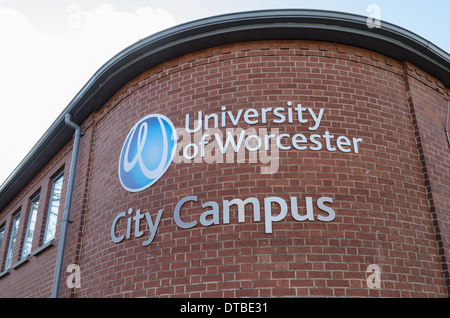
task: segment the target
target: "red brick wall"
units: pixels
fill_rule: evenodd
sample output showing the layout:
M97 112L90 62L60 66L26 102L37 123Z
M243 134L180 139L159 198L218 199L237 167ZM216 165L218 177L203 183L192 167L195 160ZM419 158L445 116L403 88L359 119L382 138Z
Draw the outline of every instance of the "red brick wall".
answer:
M439 81L409 63L405 63L404 69L410 106L413 112L414 127L416 132L416 137L429 206L432 217L434 230L439 250L440 261L446 281L447 291L450 295L450 274L449 270L450 250L450 155L450 147L445 132L447 121L449 94L449 90L442 85Z
M57 243L58 243L68 178L68 170L70 169L71 149L71 143L69 143L48 164L22 191L0 214L0 225L6 224L6 230L0 250L0 271L3 271L10 238L13 214L20 209L21 212L18 231L12 261L12 268L10 274L0 278L0 297L50 297L51 293L57 254ZM37 255L33 255L39 248L43 246L43 240L52 182L52 178L63 168L65 169L60 206L59 215L55 238L55 243ZM29 261L14 269L14 265L20 261L30 209L32 196L40 190L40 197L35 229Z
M441 297L446 295L443 269L448 261L448 192L448 161L438 159L449 155L434 136L417 139L422 125L432 130L431 118L442 116L446 103L440 104L449 90L436 82L425 87L422 79L412 75L414 67L372 52L344 45L307 41L261 41L223 46L197 52L169 61L147 71L128 83L84 123L75 194L64 269L71 263L79 264L81 271L81 289L68 289L65 284L66 272L61 281L61 297L81 297L138 296L160 297L181 296L208 297L348 296ZM119 155L126 136L134 124L145 115L156 113L165 115L178 127L184 127L186 114L220 113L222 105L234 112L246 108L285 107L288 100L317 110L325 109L318 135L328 130L336 135L364 138L357 153L318 151L280 151L280 169L273 175L260 173L261 163L177 163L173 163L161 179L147 190L132 195L120 186L117 170ZM285 220L273 224L273 234L264 233L264 222L254 222L247 210L245 223L238 223L236 210L230 212L230 223L182 229L175 224L172 213L176 202L188 195L197 195L200 203L254 197L261 201L270 196L281 197L289 203L289 197L297 197L303 215L305 198L332 197L336 218L331 222L296 222L289 212ZM145 237L126 240L118 244L111 242L110 229L114 216L129 209L150 212L154 220L159 209L165 209L153 244L145 247L141 245ZM0 295L19 295L23 290L11 284L17 280L25 282L27 277L19 273L37 261L32 258L29 263L0 279ZM378 264L381 269L381 289L369 289L366 284L368 264ZM184 207L184 222L197 220L204 211L198 204ZM284 123L273 126L283 132L309 134L307 126ZM49 289L38 289L29 294L49 296ZM11 204L0 217L12 214L17 202ZM52 258L57 246L38 257ZM430 184L435 210L429 210ZM421 159L419 148L428 156L426 163ZM41 268L43 272L54 274L51 267ZM245 129L250 127L241 120L238 127ZM424 167L429 161L432 166L424 175ZM428 101L433 101L433 111L427 109ZM49 283L44 276L39 283Z

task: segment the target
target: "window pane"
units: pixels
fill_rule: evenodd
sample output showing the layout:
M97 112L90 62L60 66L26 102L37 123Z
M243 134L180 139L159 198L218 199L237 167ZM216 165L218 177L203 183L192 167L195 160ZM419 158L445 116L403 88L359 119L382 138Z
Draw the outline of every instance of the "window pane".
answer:
M22 252L22 258L26 257L27 256L31 253L31 250L35 227L37 214L39 203L39 194L37 194L32 200L30 210L28 224L26 232L25 239Z
M5 228L4 224L1 228L0 226L0 249L2 245L3 237Z
M44 239L44 244L54 239L56 230L56 226L59 208L61 196L62 185L63 181L63 177L62 172L53 182L52 188L51 199L48 212L47 219L46 229Z
M17 232L19 224L20 216L20 212L19 212L15 214L12 227L9 245L7 253L7 256L5 264L5 270L11 268L12 259L16 240Z
M2 225L0 228L0 248L1 248L3 240L3 238L5 230L5 225Z

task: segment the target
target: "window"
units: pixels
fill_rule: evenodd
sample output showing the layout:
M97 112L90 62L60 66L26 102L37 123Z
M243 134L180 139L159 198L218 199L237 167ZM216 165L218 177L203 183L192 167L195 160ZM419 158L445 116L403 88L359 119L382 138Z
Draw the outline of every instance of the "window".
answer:
M13 255L17 234L20 218L20 211L17 211L13 218L13 223L11 231L10 239L6 258L5 265L5 270L10 269L11 267Z
M44 238L43 245L54 239L55 235L59 208L60 203L62 186L63 182L63 172L61 172L53 179L51 192L49 205L47 214L46 223L44 234Z
M3 238L5 230L5 226L4 223L1 227L0 225L0 249L1 249Z
M24 258L30 255L34 233L39 202L40 194L38 193L31 199L31 203L30 208L28 219L28 223L25 236L24 244L23 246L21 258Z
M1 249L3 238L4 233L5 229L5 225L3 224L0 228L0 247Z

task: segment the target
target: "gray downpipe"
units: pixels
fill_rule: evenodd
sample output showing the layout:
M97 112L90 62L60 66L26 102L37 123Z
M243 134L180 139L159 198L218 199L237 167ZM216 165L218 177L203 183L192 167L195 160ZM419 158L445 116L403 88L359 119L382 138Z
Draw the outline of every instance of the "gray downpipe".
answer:
M64 209L64 213L62 223L62 227L60 236L60 240L58 246L58 250L56 266L53 284L52 294L52 298L58 298L60 282L64 256L68 224L71 223L70 218L70 212L75 178L76 174L76 170L80 140L82 134L81 128L73 122L71 120L71 115L66 113L65 118L65 124L71 127L75 130L75 136L73 146L70 170L67 190Z
M445 130L447 138L449 149L450 147L450 138L448 128L449 124L450 112L450 98L448 102L447 116Z

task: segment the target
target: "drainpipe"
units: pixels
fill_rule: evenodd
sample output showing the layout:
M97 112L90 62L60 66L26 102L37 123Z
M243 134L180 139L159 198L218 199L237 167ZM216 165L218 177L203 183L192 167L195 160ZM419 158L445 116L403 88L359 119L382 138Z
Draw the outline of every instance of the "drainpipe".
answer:
M448 102L447 117L445 129L446 134L449 147L450 149L450 138L448 130L449 123L450 111L450 98Z
M60 281L64 255L68 224L73 222L70 219L70 213L76 170L78 154L80 139L83 134L80 127L71 121L71 115L67 113L65 116L65 122L68 126L73 128L75 130L75 134L72 153L71 165L70 170L67 190L64 209L64 214L62 222L62 227L60 236L60 240L58 246L58 250L56 266L53 285L52 294L52 298L58 298Z

